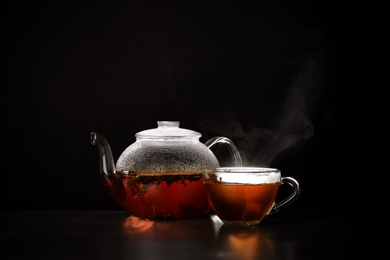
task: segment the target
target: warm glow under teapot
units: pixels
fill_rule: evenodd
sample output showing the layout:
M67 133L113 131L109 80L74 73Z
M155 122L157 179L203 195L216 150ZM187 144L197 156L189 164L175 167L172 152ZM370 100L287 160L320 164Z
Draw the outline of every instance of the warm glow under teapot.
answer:
M195 131L179 128L179 121L157 121L158 127L136 133L136 141L125 149L115 164L109 144L104 137L95 132L91 132L91 143L99 149L101 179L107 193L119 202L125 210L136 217L150 219L182 219L199 217L205 214L210 208L205 192L203 181L203 171L219 167L219 163L216 157L209 148L215 144L222 143L228 148L233 158L234 166L242 166L241 157L234 143L226 137L215 137L202 144L199 140L201 134Z

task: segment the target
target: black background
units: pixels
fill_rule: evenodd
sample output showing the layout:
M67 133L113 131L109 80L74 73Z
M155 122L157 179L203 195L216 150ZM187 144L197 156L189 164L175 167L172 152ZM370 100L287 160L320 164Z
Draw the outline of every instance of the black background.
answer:
M301 198L291 207L297 209L356 209L380 206L385 193L379 172L374 169L379 162L379 155L373 147L382 139L377 131L371 127L370 99L367 93L378 91L378 85L373 82L377 64L371 61L378 51L371 11L360 5L326 1L222 1L170 3L140 3L133 1L98 3L94 1L53 1L49 3L14 2L4 5L2 13L2 54L1 122L2 174L0 200L2 209L120 209L119 205L103 191L98 178L98 151L89 141L90 132L97 131L109 140L115 160L135 140L134 133L156 127L158 120L178 120L181 127L199 131L202 143L214 136L226 136L234 141L247 165L266 165L280 168L284 176L293 176L301 183ZM215 153L225 165L224 149L216 148ZM381 128L380 121L374 127Z

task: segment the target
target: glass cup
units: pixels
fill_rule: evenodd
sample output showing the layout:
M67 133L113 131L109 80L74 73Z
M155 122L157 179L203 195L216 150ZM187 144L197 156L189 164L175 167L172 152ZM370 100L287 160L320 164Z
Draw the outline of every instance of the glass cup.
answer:
M206 170L203 174L203 179L209 203L211 207L217 215L225 224L250 226L258 224L268 215L279 211L294 202L298 197L300 193L299 183L293 177L281 177L281 171L275 168L255 167L220 167L213 170ZM292 191L289 196L279 202L275 202L276 197L280 186L287 183L292 186Z

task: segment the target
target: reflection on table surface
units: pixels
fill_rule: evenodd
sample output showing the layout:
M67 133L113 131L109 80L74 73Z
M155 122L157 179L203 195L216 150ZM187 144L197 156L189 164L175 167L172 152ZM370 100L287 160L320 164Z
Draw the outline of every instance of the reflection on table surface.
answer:
M148 259L170 259L174 258L191 259L331 259L339 257L365 256L373 258L386 250L385 239L378 238L376 233L386 227L389 213L381 212L346 211L342 212L322 211L286 211L266 217L260 225L247 227L228 226L222 223L216 215L210 214L201 218L185 220L143 220L129 215L123 211L3 211L0 218L2 224L0 259L16 259L22 257L37 259Z
M186 221L159 221L143 220L136 217L130 216L125 219L123 226L125 232L128 238L146 242L144 250L151 250L147 242L153 240L165 239L177 242L173 244L169 242L162 250L178 250L177 241L184 241L188 240L190 246L196 246L191 240L204 242L203 246L211 247L221 257L231 257L237 259L252 259L259 255L266 256L275 256L275 251L272 240L272 236L268 232L266 227L260 226L243 227L235 226L229 226L222 223L216 215L210 215L208 219L198 220L200 225L191 225Z

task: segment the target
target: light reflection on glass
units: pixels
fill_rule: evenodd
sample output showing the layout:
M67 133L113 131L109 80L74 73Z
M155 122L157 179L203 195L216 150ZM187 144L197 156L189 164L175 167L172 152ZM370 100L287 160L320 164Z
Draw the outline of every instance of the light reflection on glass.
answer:
M214 230L215 237L217 237L219 230L224 224L218 216L214 214L210 214L210 217Z

